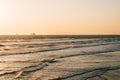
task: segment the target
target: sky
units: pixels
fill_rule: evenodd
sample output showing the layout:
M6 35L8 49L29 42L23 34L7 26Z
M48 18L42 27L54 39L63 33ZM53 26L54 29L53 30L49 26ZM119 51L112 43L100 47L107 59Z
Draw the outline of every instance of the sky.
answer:
M120 0L0 0L0 34L29 34L33 32L34 32L37 34L49 35L68 34L76 34L74 35L81 34L120 34Z

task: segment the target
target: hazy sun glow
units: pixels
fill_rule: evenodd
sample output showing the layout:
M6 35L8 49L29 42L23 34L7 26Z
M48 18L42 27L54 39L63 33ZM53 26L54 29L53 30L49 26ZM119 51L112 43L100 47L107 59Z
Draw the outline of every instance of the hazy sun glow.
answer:
M0 34L17 34L15 33L22 34L29 34L32 32L34 32L38 34L120 34L120 0L0 0Z

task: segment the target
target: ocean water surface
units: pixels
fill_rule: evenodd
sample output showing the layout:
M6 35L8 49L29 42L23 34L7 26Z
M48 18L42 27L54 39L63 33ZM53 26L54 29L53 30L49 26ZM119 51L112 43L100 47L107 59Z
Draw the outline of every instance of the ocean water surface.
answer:
M1 35L0 38L0 80L119 80L120 78L120 35L43 35L33 35L35 36L29 35L28 36L22 35Z

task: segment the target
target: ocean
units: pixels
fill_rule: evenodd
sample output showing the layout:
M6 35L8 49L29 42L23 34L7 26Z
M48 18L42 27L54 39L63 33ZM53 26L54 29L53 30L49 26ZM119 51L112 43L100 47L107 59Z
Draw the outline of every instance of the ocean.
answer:
M0 80L119 80L120 78L120 35L1 35L0 38Z

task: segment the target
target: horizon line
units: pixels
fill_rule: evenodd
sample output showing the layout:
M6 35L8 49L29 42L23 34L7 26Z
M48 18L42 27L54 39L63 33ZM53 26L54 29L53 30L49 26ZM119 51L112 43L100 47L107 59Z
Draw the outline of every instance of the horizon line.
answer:
M120 35L120 34L0 34L0 36L23 36L21 35L25 36L23 35L30 36L46 36L44 35L48 36L52 36L57 35L57 36L61 35L65 36L63 35L69 35L67 36L72 35Z

